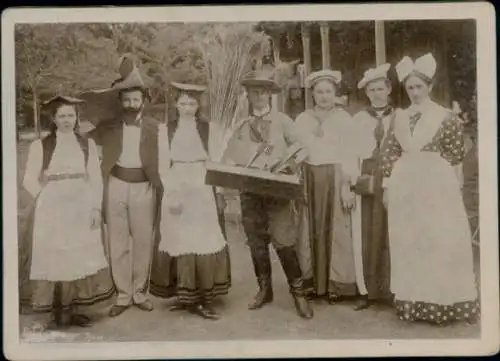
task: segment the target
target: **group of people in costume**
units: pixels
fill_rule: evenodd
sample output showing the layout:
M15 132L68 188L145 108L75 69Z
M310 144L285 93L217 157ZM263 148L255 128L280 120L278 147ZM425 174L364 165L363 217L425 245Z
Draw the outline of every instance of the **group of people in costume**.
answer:
M479 317L478 295L474 278L471 234L462 199L460 165L465 153L461 121L451 111L435 103L430 97L437 65L430 53L415 60L405 57L394 68L412 104L406 109L397 109L389 102L392 85L388 77L389 63L366 71L357 87L364 90L371 105L353 117L335 102L342 73L327 69L311 73L306 80L315 104L294 119L272 107L271 95L282 91L268 72L250 71L241 82L248 96L249 113L234 130L229 141L251 145L264 144L271 155L283 158L291 147L302 147L291 167L303 178L305 199L298 201L241 191L240 196L242 221L258 287L257 293L247 307L253 311L273 302L270 243L280 260L298 316L313 319L313 301L325 300L332 305L347 299L356 300L356 311L378 304L392 305L400 319L445 324L458 320L472 322ZM165 125L142 114L149 95L136 67L111 87L123 107L114 120L100 122L86 137L78 134L78 106L82 100L58 95L45 104L52 111L53 127L49 136L31 143L23 184L35 200L27 231L20 246L20 302L50 315L44 326L89 325L91 320L82 308L112 301L108 316L117 317L133 305L146 312L154 309L148 294L163 298L175 298L170 310L190 312L210 320L221 317L212 302L215 297L228 294L231 283L230 254L224 224L224 201L221 189L204 184L208 158L209 123L200 116L200 98L206 87L172 82L176 112ZM231 153L222 158L231 164Z

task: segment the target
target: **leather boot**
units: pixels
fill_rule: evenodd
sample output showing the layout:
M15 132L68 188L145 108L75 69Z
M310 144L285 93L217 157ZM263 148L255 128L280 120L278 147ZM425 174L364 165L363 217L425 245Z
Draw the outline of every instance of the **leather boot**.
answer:
M258 283L259 289L252 302L247 306L251 310L258 309L264 306L264 305L273 301L272 276L270 257L269 249L267 245L263 246L251 247L251 255L255 273Z
M276 250L287 278L296 309L299 316L310 320L313 316L313 311L306 298L303 286L302 273L295 248L293 247L284 247Z

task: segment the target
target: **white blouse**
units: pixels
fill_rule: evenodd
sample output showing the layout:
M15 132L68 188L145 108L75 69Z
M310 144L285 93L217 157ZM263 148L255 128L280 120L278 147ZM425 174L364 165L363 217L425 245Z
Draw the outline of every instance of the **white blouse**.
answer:
M49 165L45 172L46 175L52 175L64 173L72 174L75 173L88 173L88 185L92 190L92 203L94 208L101 210L102 194L102 177L96 144L93 140L88 139L88 149L89 153L87 167L85 170L85 164L84 155L75 134L56 131L57 140L53 155ZM34 198L40 193L44 186L40 182L40 173L42 169L43 161L43 148L41 140L36 140L30 145L23 182L23 186Z
M335 164L342 164L344 170L347 174L356 173L356 169L357 165L355 153L352 148L352 144L354 137L354 130L351 117L345 110L339 109L334 109L323 118L319 119L313 110L307 110L298 116L295 122L295 131L300 140L300 142L306 146L308 152L308 156L305 161L310 164L314 165Z

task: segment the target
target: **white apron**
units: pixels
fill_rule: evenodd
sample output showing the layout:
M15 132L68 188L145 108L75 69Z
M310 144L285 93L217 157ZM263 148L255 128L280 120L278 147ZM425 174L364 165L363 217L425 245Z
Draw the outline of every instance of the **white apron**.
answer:
M172 141L171 150L172 167L166 170L162 180L165 187L165 192L162 203L162 216L160 228L162 237L159 246L159 250L165 252L174 257L189 254L205 255L220 252L227 244L220 227L213 188L205 184L205 175L206 171L204 159L207 159L207 155L202 145L194 120L186 120L180 119L178 128ZM172 205L177 210L172 211Z
M410 133L408 112L400 112L395 123L395 134L403 150L402 156L395 162L388 185L388 210L391 259L391 289L397 300L430 302L442 305L450 305L457 302L476 300L477 296L474 277L471 235L457 177L453 167L436 152L420 151L430 141L439 129L447 111L434 103L423 114L416 126L413 137Z
M85 167L83 153L74 135L58 136L57 144L47 171L47 175L62 173L84 173L88 171L89 179L72 179L49 182L40 191L36 204L33 234L32 259L30 279L35 280L60 281L71 281L84 278L94 274L108 266L103 247L100 227L94 230L90 229L91 221L91 212L93 208L100 208L102 193L102 185L96 147L93 142L89 140L89 155L87 171ZM25 178L29 182L36 182L40 171L42 150L41 144L38 140L31 148Z

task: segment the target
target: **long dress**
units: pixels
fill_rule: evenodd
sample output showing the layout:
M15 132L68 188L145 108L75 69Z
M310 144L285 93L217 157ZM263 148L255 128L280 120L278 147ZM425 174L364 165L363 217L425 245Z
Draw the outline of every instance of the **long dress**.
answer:
M355 179L357 172L356 159L350 145L352 138L352 120L348 113L341 109L334 109L324 119L319 119L313 110L307 110L297 117L295 125L297 136L306 147L308 152L304 167L304 175L307 201L305 218L308 224L303 224L303 230L307 228L309 232L303 231L298 247L305 280L305 287L311 295L332 297L341 296L354 296L357 292L352 241L351 212L342 206L341 192L343 187L349 187L349 179Z
M40 312L53 310L54 292L62 292L62 309L82 306L89 306L111 298L114 293L114 288L108 267L101 228L91 229L91 209L100 209L102 200L102 181L96 145L92 140L84 141L78 134L55 132L44 139L34 141L30 146L23 185L35 199L32 211L20 249L20 297L21 305Z
M159 243L158 252L154 257L150 291L153 295L164 298L177 297L178 302L185 304L194 304L211 301L214 297L227 294L230 286L229 256L227 243L221 226L213 189L205 184L205 162L208 158L207 152L197 127L197 121L180 119L172 137L169 157L171 166L160 165L160 172L165 189L161 212L162 216L160 227L161 239Z
M371 174L373 183L373 193L369 194L358 190L358 200L361 207L356 209L353 219L353 226L361 229L353 237L355 253L355 259L358 271L358 286L360 293L365 295L371 300L387 301L391 300L390 287L390 260L387 213L382 201L383 195L382 183L383 177L380 154L380 148L387 133L391 120L394 116L394 110L390 105L380 111L369 107L354 116L353 121L356 131L357 141L355 146L360 162L360 173ZM357 186L363 186L360 182Z
M456 320L475 320L479 313L478 294L474 278L471 234L460 190L460 185L454 167L460 164L464 156L463 130L460 122L448 110L429 100L415 112L411 109L398 112L383 147L382 156L385 179L384 184L388 192L388 205L391 260L391 289L395 296L396 312L402 320L416 321L421 320L433 323L446 323Z

